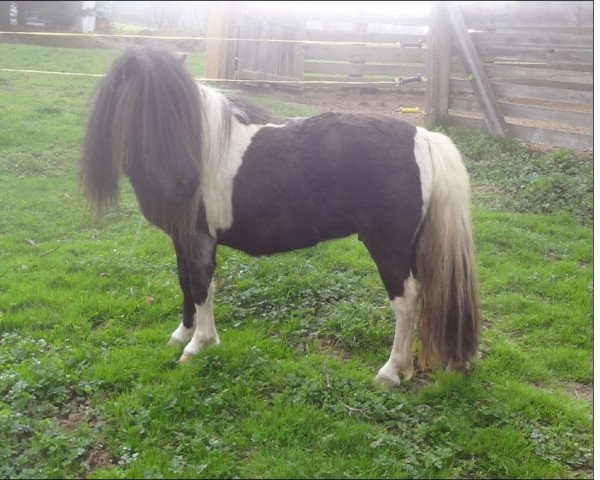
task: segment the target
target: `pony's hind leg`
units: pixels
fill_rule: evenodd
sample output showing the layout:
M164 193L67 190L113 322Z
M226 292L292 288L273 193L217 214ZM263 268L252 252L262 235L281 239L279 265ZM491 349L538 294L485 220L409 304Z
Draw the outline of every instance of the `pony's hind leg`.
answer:
M391 300L390 302L395 315L395 331L393 345L389 359L379 371L376 378L383 383L395 386L400 384L400 375L401 373L406 381L413 376L412 339L416 315L416 310L418 298L418 285L412 274L404 282L404 291L402 296L398 296Z
M189 361L191 357L199 352L203 348L209 345L219 344L220 342L214 321L212 304L214 287L212 281L207 292L206 301L200 305L196 305L195 328L193 335L191 339L184 349L179 361L183 363Z
M405 228L409 222L405 221L397 224L403 227L394 226L386 228L381 225L361 234L364 243L376 264L385 287L395 316L395 332L392 350L389 359L379 371L376 379L386 384L395 386L400 384L402 374L404 379L410 379L414 371L411 345L415 321L418 298L418 285L411 272L412 249L411 244L413 229Z

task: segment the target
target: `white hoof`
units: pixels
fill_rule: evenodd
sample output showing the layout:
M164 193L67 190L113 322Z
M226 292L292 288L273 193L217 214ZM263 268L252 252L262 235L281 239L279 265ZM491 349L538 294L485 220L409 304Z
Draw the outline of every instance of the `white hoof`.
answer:
M207 337L194 336L191 341L187 344L179 361L182 362L187 362L191 357L195 355L207 346L220 344L220 340L217 334L213 336Z
M393 375L392 377L385 375L380 372L376 375L375 380L378 383L387 387L395 387L400 386L400 379L398 375Z
M188 328L183 325L183 323L179 323L181 324L173 331L169 340L167 344L170 345L179 345L188 343L192 338L194 334L195 329L194 325Z
M189 363L193 356L192 355L182 354L178 361L178 363L180 363L184 364Z
M396 370L389 362L384 365L379 371L376 377L376 380L385 385L395 387L401 385L401 380L400 375L402 375L404 380L406 381L411 379L413 375L414 370L411 358L411 364L407 367L403 369Z

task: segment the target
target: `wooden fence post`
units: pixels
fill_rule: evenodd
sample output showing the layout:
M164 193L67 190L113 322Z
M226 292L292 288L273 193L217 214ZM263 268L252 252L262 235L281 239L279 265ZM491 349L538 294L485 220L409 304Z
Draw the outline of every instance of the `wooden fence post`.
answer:
M429 47L427 52L426 69L427 73L426 94L426 124L443 124L447 121L448 113L448 104L450 80L450 68L452 49L451 31L441 1L432 2L428 38Z
M207 42L207 57L206 72L208 78L223 79L233 79L235 75L235 64L237 48L237 42L218 39L237 38L237 30L233 12L233 2L227 1L221 1L219 2L213 2L209 15L207 32L209 39Z
M507 128L504 118L497 101L486 71L471 37L462 14L458 6L453 2L447 2L446 6L450 23L457 42L458 50L465 68L469 74L469 78L476 97L484 113L484 119L487 127L490 132L496 135L503 136L507 136Z

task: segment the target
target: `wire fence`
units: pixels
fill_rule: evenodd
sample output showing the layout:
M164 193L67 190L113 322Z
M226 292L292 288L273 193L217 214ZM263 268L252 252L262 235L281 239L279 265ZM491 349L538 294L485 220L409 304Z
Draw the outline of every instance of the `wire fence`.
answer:
M373 42L356 40L352 41L328 41L322 40L288 39L252 38L231 38L200 36L162 36L131 34L117 34L50 32L42 32L0 31L0 35L19 35L42 36L67 37L107 38L128 39L174 40L179 41L189 40L200 41L250 42L278 43L316 45L355 46L357 45L366 46L372 46L392 48L427 48L429 44L422 42L414 41L382 42Z
M340 41L326 41L299 39L242 38L231 38L200 36L162 36L126 34L79 33L67 32L38 32L16 31L0 31L0 35L12 35L58 37L70 37L128 39L136 40L141 39L148 39L158 41L212 41L235 42L257 42L287 44L317 45L354 46L371 46L391 48L402 48L419 49L428 48L428 44L420 41L394 42ZM300 80L285 79L281 80L271 79L231 79L196 77L196 81L233 84L238 83L255 83L279 85L354 85L358 86L372 85L400 87L403 83L398 76L388 80L310 80L306 79ZM53 71L26 69L0 68L1 72L28 74L40 74L91 77L103 77L103 74Z

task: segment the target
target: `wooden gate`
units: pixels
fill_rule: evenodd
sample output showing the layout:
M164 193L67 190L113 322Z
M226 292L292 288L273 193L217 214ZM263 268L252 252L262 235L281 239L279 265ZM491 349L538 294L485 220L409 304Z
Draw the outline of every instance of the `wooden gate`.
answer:
M210 78L247 80L253 83L262 80L288 81L302 80L304 73L304 44L296 42L303 40L305 35L304 21L272 15L265 11L237 4L232 10L230 2L224 2L212 9L209 24L209 36L207 66L207 73Z

